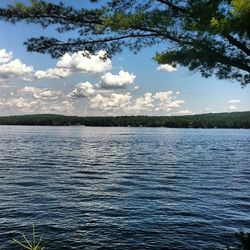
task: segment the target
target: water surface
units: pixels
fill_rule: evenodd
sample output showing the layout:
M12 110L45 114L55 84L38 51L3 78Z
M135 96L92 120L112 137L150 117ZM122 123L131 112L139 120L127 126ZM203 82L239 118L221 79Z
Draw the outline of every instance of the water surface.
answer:
M13 237L19 238L19 232L31 234L31 224L35 224L39 235L44 234L47 249L184 249L191 250L221 248L234 242L233 234L240 229L250 229L250 130L139 128L58 127L0 126L0 249L17 249L12 241Z

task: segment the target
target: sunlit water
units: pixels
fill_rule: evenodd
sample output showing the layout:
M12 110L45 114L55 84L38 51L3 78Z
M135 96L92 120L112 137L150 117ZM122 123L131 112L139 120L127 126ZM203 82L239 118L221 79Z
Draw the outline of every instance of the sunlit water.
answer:
M30 234L32 223L36 225L38 236L43 233L47 249L191 249L189 250L222 248L227 245L234 244L234 234L237 230L250 228L250 130L139 128L49 127L0 126L0 249L17 249L12 241L13 237L20 239L19 232Z

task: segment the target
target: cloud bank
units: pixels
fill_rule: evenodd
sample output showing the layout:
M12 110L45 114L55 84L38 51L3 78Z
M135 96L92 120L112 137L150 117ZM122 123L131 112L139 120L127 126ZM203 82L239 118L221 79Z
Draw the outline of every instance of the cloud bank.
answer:
M65 79L71 76L77 75L78 79L81 74L85 76L91 74L97 74L99 78L95 84L88 81L83 81L70 88L65 86L56 85L57 89L32 86L27 86L23 87L13 86L13 90L7 94L0 94L0 108L1 112L20 113L64 113L89 115L102 114L125 115L155 115L165 115L176 110L183 113L190 111L185 110L180 111L185 101L179 97L180 92L167 91L149 92L139 94L139 86L133 86L136 76L132 73L122 70L115 74L108 72L112 67L111 59L105 58L106 54L104 50L92 55L85 51L79 51L72 54L66 53L57 61L56 66L45 70L34 70L32 66L28 66L19 59L13 59L13 53L1 48L0 53L0 80L6 82L12 79L19 80L31 80L38 84L37 80L44 79ZM169 72L177 70L170 65L161 65L158 70L164 70ZM23 86L23 82L19 85Z
M12 60L13 54L12 52L8 52L4 49L0 49L0 80L9 80L15 78L22 80L43 79L64 79L73 75L80 74L99 74L107 71L112 68L112 64L110 58L105 58L106 52L101 50L95 54L90 54L86 51L79 51L71 55L68 53L66 53L59 59L54 68L50 68L46 70L40 70L34 71L33 67L22 63L20 59L16 59Z

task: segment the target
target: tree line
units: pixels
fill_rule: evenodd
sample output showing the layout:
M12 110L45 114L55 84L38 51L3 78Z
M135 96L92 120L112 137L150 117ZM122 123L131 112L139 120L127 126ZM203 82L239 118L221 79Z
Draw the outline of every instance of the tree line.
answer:
M122 126L127 127L157 127L180 128L250 128L250 111L246 112L220 113L201 114L199 115L175 116L109 116L89 117L69 116L49 114L24 115L12 116L4 116L0 117L0 125L23 125L54 126L69 126L73 125L96 126L111 126L118 127Z

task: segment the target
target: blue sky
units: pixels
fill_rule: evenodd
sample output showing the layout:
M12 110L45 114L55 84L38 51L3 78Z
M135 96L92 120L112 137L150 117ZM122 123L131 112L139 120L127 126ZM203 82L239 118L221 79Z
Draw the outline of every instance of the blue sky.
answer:
M159 47L146 48L136 55L127 50L115 56L111 60L105 62L98 60L98 55L94 55L88 60L82 57L80 52L73 55L69 54L57 60L49 58L50 56L37 53L28 53L23 43L26 39L42 35L59 37L52 29L44 30L38 26L21 23L13 25L0 21L0 115L13 114L42 113L52 113L80 115L175 115L220 112L245 111L250 110L250 87L241 88L240 83L211 78L205 79L201 77L199 73L190 73L186 68L178 67L175 71L167 65L159 66L152 59L156 51L163 49ZM80 8L80 1L63 1L72 4ZM7 1L3 0L0 4L1 7L15 1Z

